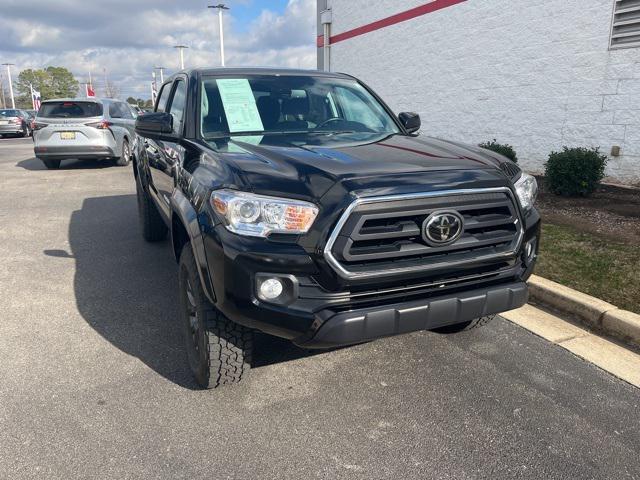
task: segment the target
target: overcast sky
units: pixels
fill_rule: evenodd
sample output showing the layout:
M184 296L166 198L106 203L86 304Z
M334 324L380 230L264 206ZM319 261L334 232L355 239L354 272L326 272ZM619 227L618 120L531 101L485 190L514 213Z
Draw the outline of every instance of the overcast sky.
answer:
M166 66L169 73L178 70L179 56L173 45L184 44L190 47L185 53L185 66L216 66L220 63L217 12L205 7L220 1L189 0L2 0L0 19L0 63L16 63L12 71L15 79L19 71L26 68L43 68L50 65L68 67L80 82L86 82L91 71L100 96L106 68L109 79L120 88L122 97L135 96L148 97L153 66ZM277 66L315 68L316 62L315 38L316 34L315 0L225 0L231 9L225 12L225 46L227 66ZM6 77L4 66L1 74Z

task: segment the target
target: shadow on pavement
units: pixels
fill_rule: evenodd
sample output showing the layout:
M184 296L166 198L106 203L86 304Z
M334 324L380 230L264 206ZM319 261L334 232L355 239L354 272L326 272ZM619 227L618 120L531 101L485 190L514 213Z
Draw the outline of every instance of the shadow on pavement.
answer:
M115 167L113 160L100 160L78 159L64 159L60 165L59 170L90 169L100 169L110 167ZM33 171L40 170L48 170L39 158L33 157L19 162L15 165L24 169Z
M63 258L75 258L74 288L78 310L89 325L104 338L123 352L136 357L160 375L181 386L193 389L198 388L191 376L183 346L183 333L178 321L177 268L167 241L154 244L144 243L139 230L135 194L84 199L81 209L73 212L69 229L70 252L54 249L43 251L45 255ZM302 350L285 340L258 334L254 359L254 367L278 363L312 355L320 352Z

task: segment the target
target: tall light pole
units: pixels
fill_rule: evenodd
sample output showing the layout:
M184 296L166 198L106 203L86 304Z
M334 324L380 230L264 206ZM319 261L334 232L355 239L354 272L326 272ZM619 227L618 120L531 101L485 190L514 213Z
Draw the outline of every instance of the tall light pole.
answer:
M179 50L180 66L181 70L184 70L184 49L189 48L188 46L184 45L176 45L173 47Z
M9 88L12 106L13 109L15 109L15 105L14 94L12 84L12 80L10 67L16 64L8 63L1 64L7 67L8 80L9 84Z
M0 97L2 101L2 108L5 109L6 109L6 104L4 92L4 80L2 75L0 72Z
M209 5L208 8L217 9L218 11L219 22L220 42L221 67L225 67L224 43L223 24L223 10L228 10L230 9L221 3L217 5Z
M159 70L160 74L160 81L161 85L164 83L163 70L166 68L162 66L156 66L155 69Z

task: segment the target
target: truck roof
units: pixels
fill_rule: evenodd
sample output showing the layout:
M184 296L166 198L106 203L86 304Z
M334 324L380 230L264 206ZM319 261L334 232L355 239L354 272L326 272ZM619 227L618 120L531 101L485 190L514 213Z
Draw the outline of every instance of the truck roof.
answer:
M342 73L305 69L282 68L264 67L206 67L204 68L198 68L186 69L178 73L185 73L188 75L209 76L234 74L245 75L285 75L308 76L338 77L341 78L351 78L347 75Z

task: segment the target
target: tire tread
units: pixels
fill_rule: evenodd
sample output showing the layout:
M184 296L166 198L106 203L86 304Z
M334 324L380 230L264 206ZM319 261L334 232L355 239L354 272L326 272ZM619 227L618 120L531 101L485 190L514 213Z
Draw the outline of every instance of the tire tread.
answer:
M203 378L197 379L200 385L209 389L239 382L251 367L254 336L251 330L233 322L220 313L207 299L199 279L196 262L190 244L186 244L183 248L180 258L180 264L186 268L191 278L191 283L198 306L198 310L203 316L203 321L207 339L207 359L208 367Z

